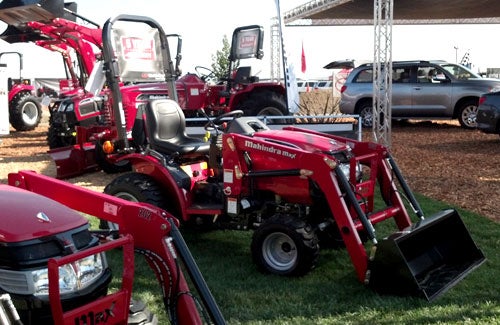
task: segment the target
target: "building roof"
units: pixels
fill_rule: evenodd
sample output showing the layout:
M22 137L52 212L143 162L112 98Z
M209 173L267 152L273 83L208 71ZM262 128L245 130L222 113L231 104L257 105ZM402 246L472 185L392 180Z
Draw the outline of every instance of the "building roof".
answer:
M494 0L393 0L393 24L495 24L500 23L500 1ZM304 25L332 26L337 25L373 25L374 1L364 0L314 0L284 13L284 21L287 26Z

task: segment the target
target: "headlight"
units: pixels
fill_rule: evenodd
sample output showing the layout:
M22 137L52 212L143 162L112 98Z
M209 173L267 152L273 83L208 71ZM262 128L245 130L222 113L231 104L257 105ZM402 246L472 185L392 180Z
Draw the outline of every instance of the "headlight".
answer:
M350 164L348 163L341 163L339 166L340 169L346 178L349 179L350 177ZM360 164L358 163L356 163L356 180L358 183L360 179L361 181L362 175L362 169Z
M60 293L62 294L76 291L86 287L98 279L105 269L105 262L102 254L97 254L79 260L73 263L64 265L59 268L59 283ZM47 295L49 287L48 284L48 269L45 268L31 272L31 278L33 282L34 290L34 295Z

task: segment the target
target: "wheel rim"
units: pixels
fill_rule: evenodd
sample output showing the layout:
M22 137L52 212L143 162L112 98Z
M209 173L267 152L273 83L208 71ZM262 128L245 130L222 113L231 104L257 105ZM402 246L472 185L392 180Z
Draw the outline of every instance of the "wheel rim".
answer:
M372 113L373 108L372 107L368 107L361 110L360 114L359 114L362 120L362 125L365 127L372 127L373 125L373 111Z
M280 271L284 271L288 270L296 263L298 256L297 248L292 238L287 235L283 233L273 233L266 237L262 245L262 249L263 257L266 263L274 269Z
M467 127L474 128L478 125L476 120L478 107L474 105L467 105L462 111L461 118L463 122Z
M38 108L35 103L29 102L28 102L23 105L22 112L23 120L26 124L31 125L35 124L37 122L38 118Z

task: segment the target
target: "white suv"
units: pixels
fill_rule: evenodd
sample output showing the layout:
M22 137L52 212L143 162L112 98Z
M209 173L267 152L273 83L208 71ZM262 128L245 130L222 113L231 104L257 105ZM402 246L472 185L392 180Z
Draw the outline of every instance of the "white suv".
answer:
M500 90L500 80L483 78L461 65L440 61L394 61L393 65L392 80L392 117L399 119L416 118L441 118L452 119L457 118L463 128L476 128L476 118L479 98L484 93ZM359 114L364 127L372 127L373 117L372 99L373 95L373 81L372 64L363 64L352 70L341 90L340 111L345 114Z

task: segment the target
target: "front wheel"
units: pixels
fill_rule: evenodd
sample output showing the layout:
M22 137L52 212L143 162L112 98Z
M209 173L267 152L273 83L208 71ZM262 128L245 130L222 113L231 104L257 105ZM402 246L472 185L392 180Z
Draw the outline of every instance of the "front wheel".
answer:
M252 257L257 266L260 271L279 275L292 276L300 276L305 274L315 267L319 256L319 246L317 237L313 229L303 221L291 215L275 215L268 220L255 230L252 240L251 247Z
M42 115L42 110L41 105L37 98L26 93L20 93L11 101L10 106L9 112L10 116L10 122L13 127L18 131L30 131L35 129L39 125Z
M118 197L133 202L145 202L162 208L166 208L163 191L157 182L148 175L133 172L125 174L119 176L106 186L104 190L104 193ZM118 225L101 219L100 224L100 229L118 230Z
M132 299L130 303L129 309L129 313L127 323L127 325L157 325L158 321L157 316L152 313L142 301Z
M470 129L475 129L477 126L477 121L476 121L478 109L478 101L476 100L466 100L461 106L459 110L459 114L458 119L460 124L463 128Z

